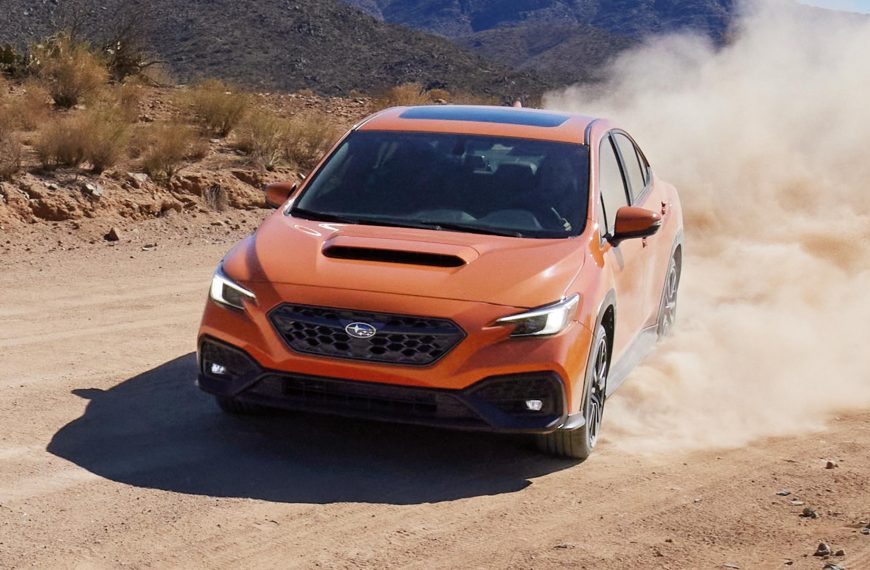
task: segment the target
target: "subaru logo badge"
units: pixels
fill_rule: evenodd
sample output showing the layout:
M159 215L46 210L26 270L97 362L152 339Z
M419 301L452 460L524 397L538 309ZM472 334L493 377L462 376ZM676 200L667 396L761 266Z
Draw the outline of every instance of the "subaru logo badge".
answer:
M371 324L360 322L349 323L345 328L345 330L350 337L361 339L367 339L375 336L377 329Z

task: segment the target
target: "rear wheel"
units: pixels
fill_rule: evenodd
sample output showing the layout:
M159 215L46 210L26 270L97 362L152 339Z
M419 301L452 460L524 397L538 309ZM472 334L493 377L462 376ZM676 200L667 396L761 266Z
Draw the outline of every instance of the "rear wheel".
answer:
M265 413L264 412L269 409L259 405L241 401L234 398L223 396L215 396L216 401L219 406L224 412L235 415L253 415Z
M680 277L680 267L675 255L669 263L663 290L657 326L657 330L659 337L668 336L671 332L677 316L677 300Z
M601 427L606 396L606 389L610 360L607 332L603 326L599 325L593 338L592 349L584 381L585 389L583 410L586 421L582 427L571 430L560 430L547 434L537 436L537 445L540 450L555 456L584 460L591 454L597 442Z

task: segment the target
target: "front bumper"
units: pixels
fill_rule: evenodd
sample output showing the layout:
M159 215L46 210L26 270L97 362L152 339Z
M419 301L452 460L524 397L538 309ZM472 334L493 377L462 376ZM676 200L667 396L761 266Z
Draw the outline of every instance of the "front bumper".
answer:
M568 416L565 387L559 376L551 371L530 372L487 377L463 389L451 389L398 385L342 379L281 371L265 368L243 350L210 337L201 337L198 355L198 386L208 393L272 407L384 421L425 425L458 429L519 433L546 433L562 427L577 427L579 418ZM540 401L540 410L528 409L527 401Z

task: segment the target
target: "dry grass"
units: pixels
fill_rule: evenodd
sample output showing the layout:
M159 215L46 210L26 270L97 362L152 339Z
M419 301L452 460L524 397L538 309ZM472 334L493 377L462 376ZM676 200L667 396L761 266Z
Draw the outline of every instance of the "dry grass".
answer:
M394 87L373 101L376 109L381 109L399 106L409 106L439 104L490 105L499 105L503 103L498 97L462 91L451 92L445 89L438 88L426 91L420 83L409 83Z
M496 96L478 94L462 91L450 93L446 100L449 104L468 105L485 105L498 106L502 104L502 101Z
M32 47L33 59L31 66L46 88L57 106L63 108L70 108L91 97L95 96L108 80L108 73L103 62L90 49L87 45L73 40L67 35L59 35L43 44Z
M251 105L250 97L245 93L233 89L226 84L218 80L207 80L193 87L186 95L186 99L191 109L198 119L211 131L222 137L227 136L243 118Z
M308 111L296 115L289 120L287 136L284 155L286 159L304 169L311 169L342 135L342 130L330 121L329 117L324 113Z
M130 135L130 126L115 108L96 108L79 114L71 115L52 121L46 122L40 131L35 144L37 154L44 168L49 169L60 167L76 167L88 162L93 171L98 173L116 164L126 150Z
M226 190L221 186L216 184L206 188L203 192L203 199L207 206L213 210L220 212L225 211L229 205L229 200Z
M4 89L5 85L0 85L0 180L8 180L21 169L22 152L22 148L21 144L13 132L13 118L5 101L6 97L6 93Z
M137 120L139 115L139 106L144 96L144 91L141 85L130 82L115 86L112 90L112 93L115 104L126 121L133 122Z
M107 168L115 165L124 154L130 139L130 126L123 115L123 110L116 108L107 108L90 111L77 118L77 124L85 149L85 160L90 164L93 171L99 173Z
M343 131L331 121L330 117L321 112L307 111L298 114L287 120L271 111L263 110L248 117L239 127L235 147L248 155L255 165L268 170L274 169L280 162L285 161L304 169L312 168L340 137Z
M24 82L22 92L10 102L10 107L18 127L25 131L35 131L50 117L52 99L47 90L38 82L32 79Z
M165 181L170 180L191 156L196 140L196 136L192 129L187 125L172 123L156 124L148 128L146 146L142 154L141 162L142 170L154 179Z
M256 166L269 170L273 170L285 156L290 128L289 122L272 111L263 110L250 114L238 127L235 147L246 154Z
M375 99L374 104L376 108L380 109L401 106L410 106L431 104L432 100L421 84L417 83L405 83L391 88L379 97Z
M21 170L23 149L21 144L13 134L9 134L5 136L0 136L0 180L9 180Z
M34 146L43 168L52 169L59 167L77 167L85 161L85 146L79 134L77 117L72 116L67 116L45 123L39 130Z

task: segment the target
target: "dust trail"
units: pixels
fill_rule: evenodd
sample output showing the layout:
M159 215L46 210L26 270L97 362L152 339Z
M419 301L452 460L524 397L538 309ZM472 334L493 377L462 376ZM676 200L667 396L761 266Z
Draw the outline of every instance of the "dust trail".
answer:
M678 332L631 377L609 404L605 428L612 445L650 451L743 445L759 437L817 430L833 413L870 407L870 76L870 20L770 1L743 5L742 16L728 46L718 51L701 38L682 35L663 38L625 55L613 65L608 83L593 88L576 87L546 96L547 108L581 111L615 118L637 137L659 175L679 187L684 202L687 240Z

